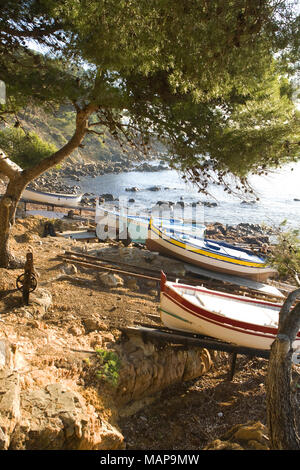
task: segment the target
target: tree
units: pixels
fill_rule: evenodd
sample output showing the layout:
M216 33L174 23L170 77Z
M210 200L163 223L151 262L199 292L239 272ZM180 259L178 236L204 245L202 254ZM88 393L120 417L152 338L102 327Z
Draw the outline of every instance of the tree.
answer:
M162 141L169 148L171 164L183 172L203 190L216 178L218 183L225 183L228 175L234 174L247 189L247 173L263 171L271 165L276 165L298 158L299 118L292 104L292 85L288 78L293 68L288 60L294 50L299 34L291 35L290 30L296 28L297 20L285 2L278 0L187 1L171 0L103 0L48 2L40 0L24 0L15 5L9 0L5 13L4 39L0 37L0 62L4 65L0 77L7 85L9 101L2 111L2 117L31 100L47 106L66 102L73 103L76 113L75 131L71 139L60 149L27 169L18 168L4 156L0 160L0 170L10 178L5 195L0 202L0 265L7 266L11 259L7 243L9 230L20 195L29 182L43 172L60 162L82 143L85 135L92 132L100 136L104 126L121 143L128 141L134 146L146 151L152 136ZM29 51L26 41L30 39L48 47L48 54L41 55ZM13 47L7 51L7 44Z
M279 316L278 334L271 347L268 372L266 385L267 389L267 421L271 445L271 449L276 450L300 450L300 438L297 428L297 422L293 402L291 385L292 379L292 363L293 343L299 331L300 323L300 303L293 306L294 302L300 296L300 289L298 289L288 295L281 309Z

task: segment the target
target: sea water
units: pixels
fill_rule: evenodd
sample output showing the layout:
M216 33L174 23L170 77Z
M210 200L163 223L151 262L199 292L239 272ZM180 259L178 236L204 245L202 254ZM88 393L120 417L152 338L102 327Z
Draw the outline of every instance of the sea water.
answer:
M274 171L266 176L252 176L249 180L255 192L251 200L260 199L254 203L245 203L246 195L235 196L227 194L222 187L210 185L209 189L210 195L208 196L199 193L197 187L183 180L180 174L174 170L168 170L149 172L133 171L115 174L107 174L93 178L83 176L79 184L83 192L93 193L97 196L106 193L112 194L115 198L119 198L125 206L127 201L131 212L141 213L145 210L151 209L158 201L169 202L183 202L189 205L198 201L218 204L211 207L201 206L203 220L199 221L204 223L219 222L224 224L235 225L241 223L265 224L269 226L277 226L286 219L287 225L296 228L300 228L300 163L289 165L279 170ZM130 192L125 190L133 187L138 188L137 192ZM154 187L159 187L156 191L150 189ZM129 199L134 199L134 202L128 203Z

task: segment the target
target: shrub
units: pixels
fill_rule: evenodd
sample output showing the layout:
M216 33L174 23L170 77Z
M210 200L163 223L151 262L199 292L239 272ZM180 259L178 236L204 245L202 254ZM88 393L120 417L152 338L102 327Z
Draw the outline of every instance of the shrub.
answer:
M121 363L120 359L117 354L111 351L102 350L101 349L96 350L98 359L100 363L100 369L96 372L96 376L100 379L103 379L108 382L114 386L118 385L120 366L121 368Z

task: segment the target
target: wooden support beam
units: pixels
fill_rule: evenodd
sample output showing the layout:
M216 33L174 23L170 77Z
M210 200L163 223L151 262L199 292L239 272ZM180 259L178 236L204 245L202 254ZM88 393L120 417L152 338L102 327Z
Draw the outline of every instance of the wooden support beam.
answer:
M67 261L86 267L97 269L99 270L113 272L118 274L123 275L131 276L141 278L158 282L160 282L160 278L152 277L154 276L149 276L133 272L126 271L101 265L95 263L91 263L74 259L63 255L59 255L58 257Z
M141 335L146 340L156 340L167 343L180 344L191 346L198 346L213 350L244 355L252 357L259 357L268 359L270 355L270 350L265 350L246 347L220 341L216 339L206 337L190 333L169 331L165 331L159 328L135 327L124 327L119 329L125 334L129 336L132 335Z

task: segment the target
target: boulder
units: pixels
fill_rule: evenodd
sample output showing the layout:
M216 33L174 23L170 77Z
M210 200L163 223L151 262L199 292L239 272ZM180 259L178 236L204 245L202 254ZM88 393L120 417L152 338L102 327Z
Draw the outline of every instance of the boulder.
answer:
M113 195L109 193L104 193L106 194L102 194L98 197L101 199L104 199L106 201L114 201L114 197Z
M124 449L123 437L118 430L108 423L103 417L99 417L94 407L86 402L82 395L70 389L66 385L58 383L52 383L43 388L26 390L21 393L21 418L16 425L10 441L10 449L15 450L97 450L109 449L113 450Z
M130 192L136 192L140 190L136 187L132 187L130 188L126 188L125 191Z
M99 275L99 279L100 283L106 287L114 287L123 286L124 282L124 280L119 276L113 273L108 272L104 272Z
M220 438L213 441L204 448L204 450L269 450L269 440L266 427L260 422L249 422L245 424L235 426L228 431Z
M0 450L6 450L10 447L11 439L11 435L20 419L20 393L19 376L17 372L12 372L10 368L0 371L0 441Z
M30 304L36 307L41 315L42 315L47 312L47 311L52 304L52 296L50 292L44 288L38 288L33 292L31 293L29 298Z
M120 408L125 408L121 412L122 415L130 403L139 401L153 396L164 389L174 384L194 379L206 373L212 365L212 360L208 350L201 348L186 348L183 346L179 348L168 346L161 348L153 342L143 340L142 336L138 334L126 332L126 336L130 339L121 343L116 349L121 360L122 365L119 376L118 386L116 390L116 402Z

